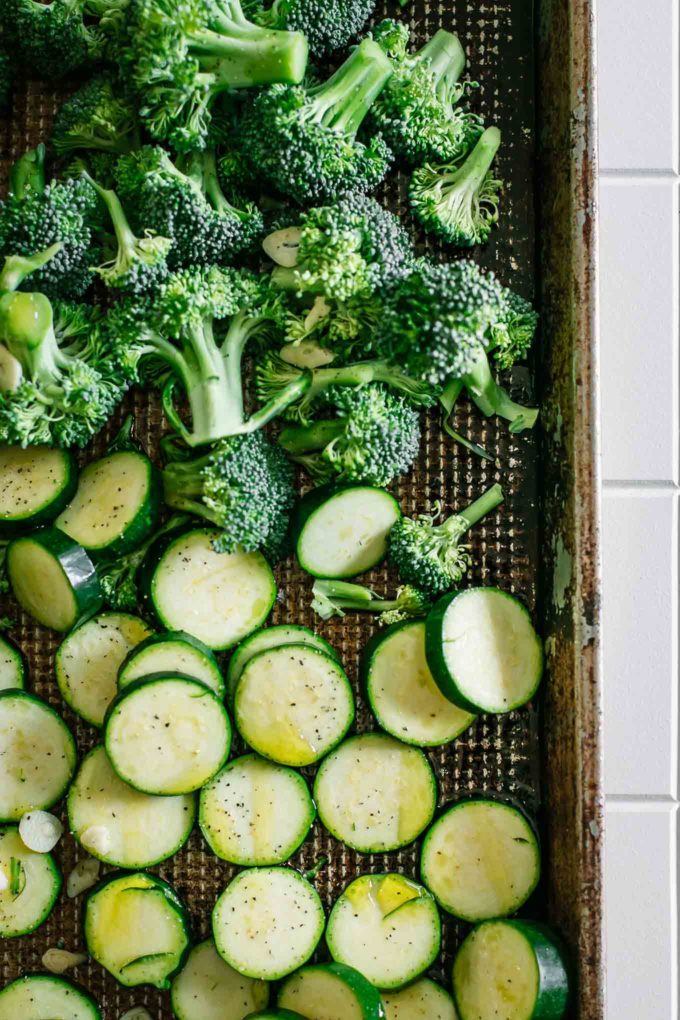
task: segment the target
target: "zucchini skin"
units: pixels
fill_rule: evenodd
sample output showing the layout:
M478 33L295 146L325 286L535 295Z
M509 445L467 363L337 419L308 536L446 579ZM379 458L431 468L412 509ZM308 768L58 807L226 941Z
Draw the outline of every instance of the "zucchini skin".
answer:
M51 501L29 517L21 519L16 518L10 519L0 517L0 539L11 539L25 535L51 523L71 501L77 489L78 473L76 462L73 454L66 450L59 450L65 462L66 474L66 480L64 485Z
M296 624L280 624L259 629L248 635L237 645L233 649L226 672L227 703L233 704L236 689L240 676L248 662L259 652L254 652L242 665L242 656L238 653L257 640L264 632L279 632L292 629L298 633L303 632L314 637L314 642L308 642L310 647L315 647L340 663L338 654L328 641L308 627ZM286 638L282 636L281 641L260 650L267 650L285 644L305 644L305 641L298 641L293 637Z
M62 889L63 881L61 872L51 852L41 854L41 859L48 863L53 881L52 894L41 915L28 927L8 933L0 933L0 940L4 940L28 935L34 932L47 920L53 909ZM0 837L9 829L13 830L18 834L18 825L2 825L0 829Z
M385 1020L385 1011L379 991L360 972L345 964L336 961L314 965L306 965L297 972L310 970L329 973L340 980L353 992L362 1011L362 1020ZM290 975L283 983L278 993L277 1002L280 1002L285 992L286 986L295 975Z
M210 663L217 677L221 680L219 697L224 696L224 681L218 661L212 650L196 637L184 631L167 631L152 634L131 650L121 664L119 671L119 677L123 674L127 666L143 651L156 645L171 642L182 642L190 646L202 654Z
M59 975L47 974L39 972L29 972L11 982L0 991L0 1010L2 1007L2 996L4 992L16 985L37 980L48 982L53 982L61 986L66 986L72 994L74 990L92 1012L92 1020L104 1020L98 1004L87 989L78 984Z
M0 639L0 655L5 651L12 655L17 663L19 673L17 688L7 688L13 690L24 690L28 673L28 664L27 659L23 651L16 642L4 635Z

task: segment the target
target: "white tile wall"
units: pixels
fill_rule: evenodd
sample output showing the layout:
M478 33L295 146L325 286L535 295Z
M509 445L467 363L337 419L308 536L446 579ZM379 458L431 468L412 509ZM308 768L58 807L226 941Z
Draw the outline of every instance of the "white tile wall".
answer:
M601 335L603 514L606 838L607 1020L678 1020L678 680L678 501L680 493L678 310L680 286L679 245L679 42L680 0L597 0L600 131Z

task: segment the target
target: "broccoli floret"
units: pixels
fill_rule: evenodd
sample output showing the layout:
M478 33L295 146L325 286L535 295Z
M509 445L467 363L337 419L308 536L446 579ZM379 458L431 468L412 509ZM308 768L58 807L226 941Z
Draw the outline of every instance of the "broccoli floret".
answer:
M373 199L364 195L355 194L341 199L336 205L314 208L303 214L298 228L285 228L265 238L264 249L279 265L272 274L273 283L301 292L319 293L329 300L346 301L360 294L373 294L387 283L405 274L412 266L415 256L413 246L399 219Z
M504 498L500 485L494 485L464 511L452 515L440 524L434 524L442 509L436 506L434 515L420 515L414 519L403 516L391 529L388 540L390 560L404 583L416 585L429 596L433 598L449 590L459 583L471 563L469 546L461 544L461 540L470 528L498 506Z
M105 601L111 609L119 611L137 611L141 601L137 583L138 571L150 548L159 538L168 533L184 527L190 521L187 516L176 514L147 538L141 546L117 558L101 560L95 566Z
M481 133L483 125L479 116L458 105L468 87L459 80L465 66L465 53L456 35L441 29L416 54L402 57L397 54L394 75L371 109L372 123L383 135L387 143L397 155L416 166L426 162L444 162L455 161L465 154ZM394 52L394 35L388 33L386 46Z
M425 594L415 587L407 586L398 589L394 599L384 599L363 585L342 581L321 579L315 581L312 591L313 595L312 608L324 621L335 616L343 617L347 611L366 611L380 614L379 623L389 625L408 618L425 616L431 607L431 603Z
M45 147L41 145L20 157L11 172L9 194L6 200L0 202L0 259L12 255L30 256L60 241L61 246L56 255L31 276L31 289L42 290L48 297L77 298L86 290L93 278L90 266L100 259L100 246L94 239L91 224L97 205L97 195L86 181L75 179L45 183Z
M518 361L525 358L533 342L538 323L539 316L529 302L509 288L503 288L503 312L490 328L490 347L496 365L501 369L508 369Z
M233 261L235 254L251 247L262 234L264 227L262 213L251 203L244 203L240 209L230 203L221 188L218 180L214 153L209 151L191 156L185 171L175 165L166 151L160 147L146 146L119 159L116 169L117 188L121 197L134 212L135 224L172 239L173 245L168 257L168 265L173 269L196 265L222 264Z
M117 154L128 152L139 145L139 125L136 112L122 85L108 74L99 74L91 79L62 104L55 117L52 132L51 141L56 153L63 154L74 150L88 149Z
M230 89L258 86L279 82L294 84L302 81L305 74L308 48L306 39L301 33L272 30L248 22L238 0L136 0L130 46L123 58L131 63L133 78L140 95L140 114L152 136L169 142L180 152L202 149L208 144L213 106L218 96Z
M401 61L406 58L408 45L410 38L410 31L406 23L389 18L380 22L371 29L370 37L379 44L386 54L394 61Z
M30 67L32 73L42 78L58 79L99 58L102 53L103 40L96 24L86 23L84 0L51 0L47 4L36 0L0 0L0 22L12 51L18 60Z
M324 84L307 87L275 85L259 94L245 112L242 127L241 149L249 158L254 174L301 204L330 202L347 193L365 193L374 189L383 179L391 163L392 154L381 135L376 134L366 142L358 141L357 134L370 108L392 74L391 62L377 44L367 39L360 44L334 74Z
M442 237L454 245L465 247L485 243L498 220L499 195L503 183L492 176L490 168L500 144L501 136L497 128L492 127L485 131L463 164L459 167L449 164L436 166L428 164L415 170L410 185L410 204L416 216L426 230Z
M289 517L296 498L293 469L281 449L271 444L261 431L228 437L197 457L186 459L181 455L162 470L165 500L169 506L201 517L220 528L221 533L213 544L217 551L230 552L239 547L247 551L259 550L273 540L276 545L280 540L279 536L287 531Z
M301 31L307 38L311 53L316 57L323 57L337 49L344 47L352 38L358 34L373 12L376 0L275 0L271 7L263 8L261 0L257 0L253 5L253 18L260 24L275 28Z
M409 470L418 454L420 442L420 423L418 413L404 401L379 384L356 388L340 387L327 393L327 400L336 410L336 417L284 429L279 439L280 444L293 460L302 465L317 482L338 481L363 483L376 486L386 486L397 476Z

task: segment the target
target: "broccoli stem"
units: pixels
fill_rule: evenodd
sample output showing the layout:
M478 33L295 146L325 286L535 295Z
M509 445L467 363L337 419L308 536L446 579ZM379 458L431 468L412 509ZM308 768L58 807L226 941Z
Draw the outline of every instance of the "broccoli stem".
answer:
M456 101L460 92L459 79L465 67L466 59L464 50L457 36L441 28L432 37L415 55L415 60L422 63L427 63L430 71L436 82L437 95L441 101Z
M336 609L360 610L380 613L402 607L399 599L383 599L364 586L348 582L332 580L322 580L316 582L314 586L314 596L331 600Z
M202 457L187 461L178 461L168 464L163 468L162 475L164 490L164 499L167 505L175 509L205 517L215 523L219 523L217 514L211 516L210 508L203 502L204 486L203 471L212 464L212 454L207 454Z
M25 278L43 266L63 249L63 242L58 242L43 251L30 256L13 255L6 258L0 273L0 291L16 291L23 282Z
M53 310L49 299L41 293L14 292L4 295L0 300L0 340L13 357L17 359L28 378L47 387L59 378L66 360L60 350L55 335L53 321Z
M111 220L118 247L116 262L124 264L133 260L136 246L138 239L130 227L127 217L119 198L114 190L102 188L88 173L84 171L83 175L96 191L106 207Z
M500 505L504 499L504 494L502 488L499 484L495 484L464 510L450 516L443 524L439 526L442 530L456 533L459 536L463 534Z
M309 425L291 426L284 429L279 438L279 443L290 455L303 454L324 449L327 445L343 433L345 424L340 419L330 420L316 421Z
M387 361L373 360L335 368L329 367L314 370L312 382L307 394L307 399L311 401L321 397L331 386L342 385L358 386L374 382L382 383L406 394L415 402L430 403L431 391L426 385L405 375Z
M46 184L45 169L45 160L46 150L45 145L41 143L34 149L30 150L20 157L11 169L9 183L9 194L21 201L29 191L40 194L44 193Z
M538 409L528 408L513 402L507 393L496 381L491 370L486 352L481 350L473 369L461 378L472 399L480 411L487 417L494 415L502 417L510 422L509 429L511 433L518 433L535 425L539 413Z
M355 136L374 101L380 93L393 73L393 66L381 47L370 39L366 39L353 51L349 57L325 83L309 90L314 120L350 138Z
M480 191L499 148L501 140L501 133L497 127L488 127L480 137L474 148L459 168L442 173L439 178L438 187L441 192L441 199L445 204L447 199L452 197L461 190L469 195Z

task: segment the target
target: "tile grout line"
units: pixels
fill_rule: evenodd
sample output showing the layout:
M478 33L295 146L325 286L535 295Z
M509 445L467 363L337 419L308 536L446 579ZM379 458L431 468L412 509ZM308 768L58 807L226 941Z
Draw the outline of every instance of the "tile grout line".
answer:
M611 181L620 181L624 182L629 179L631 182L660 181L667 181L676 182L680 180L680 173L671 169L639 168L601 168L598 175L598 180Z

